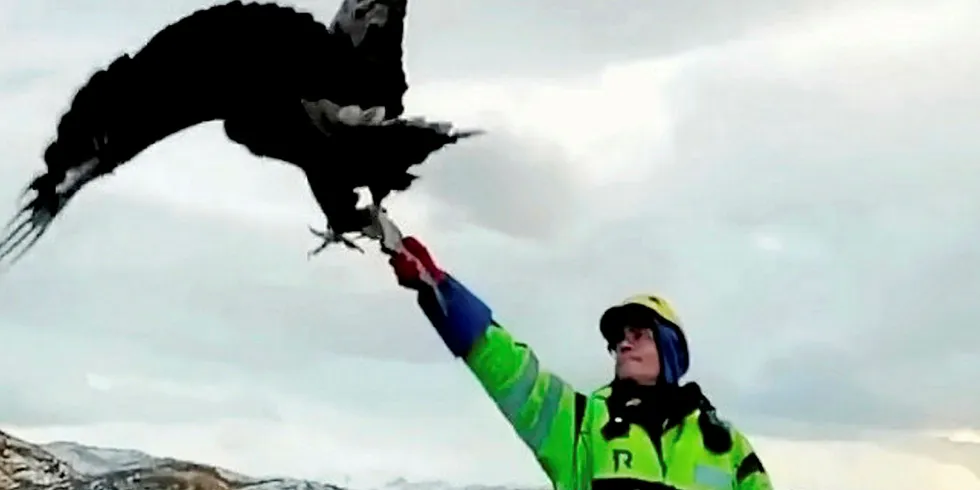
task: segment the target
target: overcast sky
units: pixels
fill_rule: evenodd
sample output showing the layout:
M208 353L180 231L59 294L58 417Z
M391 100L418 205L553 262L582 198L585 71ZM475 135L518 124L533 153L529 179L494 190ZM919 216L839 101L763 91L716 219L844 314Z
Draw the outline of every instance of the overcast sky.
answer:
M595 323L603 308L637 291L657 291L675 302L692 342L693 372L725 415L750 432L779 488L810 490L980 489L980 456L968 429L980 429L980 306L980 93L980 4L974 0L768 0L699 2L548 0L414 0L409 12L407 111L489 129L490 135L444 150L426 163L417 189L390 199L390 211L405 229L424 238L442 263L492 305L500 321L536 348L544 362L585 391L607 381L611 368ZM33 252L0 281L0 425L36 439L69 438L202 460L249 472L324 478L430 478L461 482L542 483L540 472L463 366L451 358L416 308L412 296L396 287L381 256L334 249L309 262L305 252L316 243L305 227L322 223L302 175L288 166L251 157L211 124L172 137L80 195ZM200 0L147 1L9 0L0 5L0 213L12 212L17 193L41 165L40 154L77 85L124 50L136 50L156 29L206 3ZM963 446L918 445L920 435L957 432ZM338 2L306 0L298 3L328 22Z

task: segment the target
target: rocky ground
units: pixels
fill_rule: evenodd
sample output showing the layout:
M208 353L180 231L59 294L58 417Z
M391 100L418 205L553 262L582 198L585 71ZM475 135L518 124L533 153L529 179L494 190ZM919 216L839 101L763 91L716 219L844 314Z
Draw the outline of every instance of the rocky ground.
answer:
M0 490L5 490L15 488L36 488L54 485L61 482L81 479L82 475L76 471L69 465L41 447L0 432Z
M259 490L344 490L339 487L319 482L278 478L270 479L258 479L206 465L167 458L157 458L135 451L90 448L72 443L61 442L43 446L30 443L0 431L0 490L236 490L240 489Z
M306 480L283 478L256 478L211 466L177 459L156 457L136 450L92 447L73 442L56 442L44 444L34 444L0 431L0 490L283 490L349 490L331 484ZM458 487L442 482L410 482L400 479L387 483L381 490L545 490L541 489L519 489L494 486L470 486Z

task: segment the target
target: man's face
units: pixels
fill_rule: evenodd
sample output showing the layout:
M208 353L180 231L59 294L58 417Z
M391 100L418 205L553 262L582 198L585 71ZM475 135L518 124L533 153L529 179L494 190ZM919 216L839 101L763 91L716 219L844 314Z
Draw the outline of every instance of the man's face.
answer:
M654 385L659 376L661 369L658 350L651 329L645 328L626 327L623 339L614 346L616 377L620 379L630 379L642 385Z

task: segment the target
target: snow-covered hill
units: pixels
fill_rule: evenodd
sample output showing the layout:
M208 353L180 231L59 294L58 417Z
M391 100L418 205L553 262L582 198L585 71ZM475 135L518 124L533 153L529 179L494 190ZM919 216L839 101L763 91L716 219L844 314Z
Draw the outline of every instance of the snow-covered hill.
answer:
M346 490L328 483L286 478L255 478L223 469L187 461L157 457L135 450L93 447L73 442L55 442L44 444L33 444L0 431L0 490L246 490ZM378 490L521 490L492 486L469 486L460 488L441 482L409 482L398 478Z
M325 483L285 478L255 478L211 466L168 458L159 458L134 450L91 447L72 442L57 442L40 445L35 445L0 431L0 490L239 490L344 490L339 487Z
M85 475L91 475L155 465L162 460L139 451L123 449L101 448L87 446L73 442L64 442L61 441L38 445L69 465L76 471Z

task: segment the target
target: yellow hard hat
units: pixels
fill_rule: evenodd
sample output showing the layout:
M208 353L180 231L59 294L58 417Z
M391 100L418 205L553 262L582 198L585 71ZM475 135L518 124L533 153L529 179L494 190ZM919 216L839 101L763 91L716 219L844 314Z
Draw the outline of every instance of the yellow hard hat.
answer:
M681 328L679 319L672 307L665 299L654 295L644 294L632 295L620 303L611 307L604 312L600 321L600 329L604 337L609 338L608 334L617 333L612 330L623 328L623 321L645 319L644 316L649 317L651 313L656 316L650 318L668 322L678 329Z
M689 361L689 357L687 341L678 316L667 300L655 295L641 294L631 296L620 303L607 309L600 318L600 331L610 348L621 340L624 329L628 326L652 329L660 353L662 369L662 374L667 382L674 383L687 372Z

